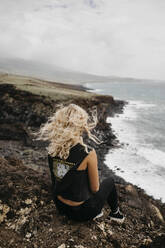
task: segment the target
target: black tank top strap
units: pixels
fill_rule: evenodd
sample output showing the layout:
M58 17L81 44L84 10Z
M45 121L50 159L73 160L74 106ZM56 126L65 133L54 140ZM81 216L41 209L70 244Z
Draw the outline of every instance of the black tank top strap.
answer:
M84 146L79 143L77 144L73 147L71 148L69 156L66 161L68 162L72 162L76 164L75 165L72 169L77 169L81 163L85 158L87 155L88 157L88 153L86 151ZM89 151L91 150L89 149L88 149Z

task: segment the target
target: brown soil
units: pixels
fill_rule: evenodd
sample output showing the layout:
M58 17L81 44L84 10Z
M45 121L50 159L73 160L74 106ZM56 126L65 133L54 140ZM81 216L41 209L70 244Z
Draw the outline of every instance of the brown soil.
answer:
M116 247L150 247L154 248L159 247L164 247L165 242L165 225L163 219L163 215L165 219L165 206L145 195L143 191L130 185L125 186L117 183L121 207L126 216L125 222L121 225L111 222L106 218L109 210L106 205L104 209L104 215L100 220L94 221L90 221L83 223L77 223L69 220L65 217L59 215L52 200L51 191L50 173L41 173L28 168L23 165L21 160L11 158L0 158L1 169L0 174L0 227L0 247L29 247L58 247L63 244L66 244L61 247L109 247L107 248ZM159 210L161 208L161 214Z

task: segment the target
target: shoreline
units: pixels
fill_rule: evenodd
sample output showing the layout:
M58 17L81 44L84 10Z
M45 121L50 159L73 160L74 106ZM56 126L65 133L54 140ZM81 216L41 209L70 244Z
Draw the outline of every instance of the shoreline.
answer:
M139 134L135 121L139 123L141 119L136 111L136 106L138 106L138 111L140 107L138 100L135 106L135 101L130 101L126 107L123 115L121 117L120 115L115 118L111 118L110 120L113 130L115 127L115 133L120 141L122 145L118 150L111 151L106 157L106 161L112 160L112 165L113 170L117 172L117 175L121 176L127 181L143 189L145 192L156 200L159 200L165 204L163 180L163 174L161 178L156 172L156 168L159 168L153 158L155 155L155 160L159 162L159 153L155 152L161 150L156 150L156 147L149 146L149 143L143 143L144 136L145 138L143 129ZM151 155L148 158L148 152ZM123 160L123 163L119 162ZM136 114L138 116L136 119Z
M134 85L130 86L127 82L124 86L119 83L113 84L112 82L109 84L94 84L94 90L90 92L99 92L102 94L106 92L110 93L116 96L117 99L122 99L122 94L125 101L127 100L128 105L125 105L123 114L116 115L115 118L108 118L117 137L120 140L121 148L111 150L106 156L106 164L110 166L116 174L123 178L128 182L130 182L145 190L147 194L165 203L164 190L165 185L163 176L165 157L163 145L163 132L161 123L164 119L162 111L163 107L161 104L159 106L156 96L158 97L158 92L156 91L154 96L154 89L152 85L148 85L141 89L141 86ZM147 93L142 97L135 93L140 91L140 89L144 91L145 87L153 93L153 100ZM153 121L155 117L159 117L156 123ZM160 142L158 145L158 137L161 136ZM132 93L129 93L129 89L132 89ZM162 98L160 94L160 103ZM158 91L160 91L158 84ZM155 124L157 128L155 131ZM160 120L160 127L159 124L159 118Z
M84 248L104 247L111 248L123 248L128 247L135 248L160 248L160 244L164 244L165 238L165 204L149 196L141 189L131 184L126 183L123 179L114 176L119 196L119 200L123 211L126 215L126 222L121 226L108 222L106 218L108 214L108 208L105 204L104 212L104 216L97 222L92 221L84 223L75 223L59 215L52 200L51 191L51 184L49 172L47 164L47 153L45 149L46 143L33 140L32 131L38 130L39 126L46 121L61 101L65 104L73 102L90 111L93 105L97 106L98 112L98 124L95 132L96 136L104 141L101 145L95 145L91 142L90 144L95 147L99 160L99 173L102 180L109 175L110 170L104 163L104 156L110 148L118 146L117 141L110 124L106 122L107 117L121 112L124 105L124 101L115 101L112 96L106 96L90 93L80 89L74 89L70 86L66 88L63 84L50 83L46 81L24 77L18 77L11 75L2 76L0 81L0 178L0 246L8 248L15 247L22 248L22 245L27 248L50 247L61 247L75 248L80 245Z

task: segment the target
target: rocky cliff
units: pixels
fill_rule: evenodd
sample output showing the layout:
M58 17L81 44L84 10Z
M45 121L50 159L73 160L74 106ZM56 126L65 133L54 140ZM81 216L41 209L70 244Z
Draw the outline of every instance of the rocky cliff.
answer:
M124 102L116 101L110 96L102 96L86 92L82 87L58 84L48 82L30 78L18 77L11 75L1 75L0 78L0 247L16 247L20 248L24 247L31 248L43 247L78 248L108 247L123 248L129 247L148 248L161 248L165 247L165 204L155 200L151 197L147 196L143 190L134 186L115 176L104 164L104 156L111 147L118 146L119 144L114 135L109 124L106 123L107 116L122 112ZM98 220L82 223L78 223L71 221L64 217L59 215L52 200L50 175L47 164L46 142L35 141L32 133L38 129L56 109L57 105L61 103L66 104L72 102L77 103L89 112L93 106L97 106L99 122L95 131L98 137L103 141L102 145L95 146L99 160L99 166L100 178L102 179L111 174L115 179L121 205L121 207L126 216L126 220L122 226L107 220L108 208L105 204L104 212L104 216Z

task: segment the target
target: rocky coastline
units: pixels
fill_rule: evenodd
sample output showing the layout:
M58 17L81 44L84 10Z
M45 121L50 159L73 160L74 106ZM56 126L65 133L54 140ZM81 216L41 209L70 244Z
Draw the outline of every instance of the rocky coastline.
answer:
M75 248L102 247L107 247L124 248L128 247L149 248L165 247L165 204L146 195L144 191L126 182L121 178L117 177L104 163L104 158L109 149L120 145L112 131L111 126L105 122L107 117L122 113L125 102L114 100L112 96L103 96L96 94L86 92L86 89L81 86L73 86L65 84L53 83L36 79L5 74L0 75L0 247L30 247L58 247L62 248L71 247ZM121 207L127 218L124 224L120 226L114 223L109 223L106 218L108 211L107 205L104 209L104 217L97 221L82 223L76 223L58 215L51 196L51 184L47 161L46 143L34 139L33 132L38 130L41 124L45 122L50 115L54 112L57 107L61 103L65 104L72 103L78 104L90 112L94 105L97 107L98 115L98 124L94 132L102 142L101 146L91 143L89 144L95 148L98 155L99 165L99 171L101 180L111 174L115 180L119 194L119 199L121 203Z

